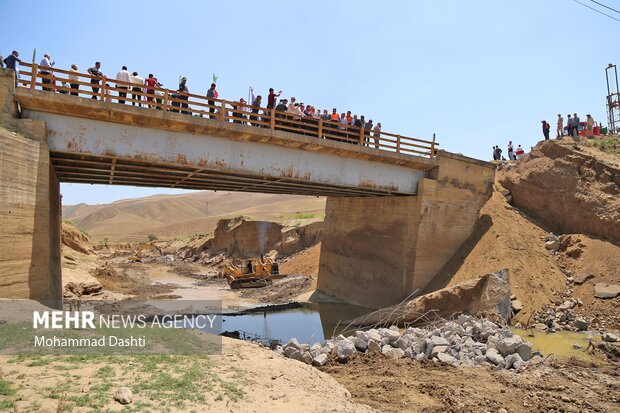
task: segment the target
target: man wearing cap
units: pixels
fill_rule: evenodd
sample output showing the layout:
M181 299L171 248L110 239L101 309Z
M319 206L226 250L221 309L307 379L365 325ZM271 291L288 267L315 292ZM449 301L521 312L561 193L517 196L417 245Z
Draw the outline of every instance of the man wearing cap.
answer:
M55 62L51 61L50 53L45 53L43 59L41 60L39 65L40 67L39 73L43 75L49 77L42 77L42 81L43 85L48 85L53 83L51 76L52 74L51 69ZM43 86L43 90L48 91L52 91L52 88Z
M563 135L563 119L561 115L562 114L558 114L557 127L557 131L556 129L557 134L557 138L561 138Z

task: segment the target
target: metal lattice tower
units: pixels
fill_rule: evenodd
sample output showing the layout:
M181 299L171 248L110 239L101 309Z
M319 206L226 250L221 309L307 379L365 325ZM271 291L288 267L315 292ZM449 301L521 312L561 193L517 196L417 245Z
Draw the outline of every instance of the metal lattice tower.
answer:
M616 64L609 64L605 70L606 74L607 88L607 101L608 123L609 133L618 133L617 128L620 128L620 94Z

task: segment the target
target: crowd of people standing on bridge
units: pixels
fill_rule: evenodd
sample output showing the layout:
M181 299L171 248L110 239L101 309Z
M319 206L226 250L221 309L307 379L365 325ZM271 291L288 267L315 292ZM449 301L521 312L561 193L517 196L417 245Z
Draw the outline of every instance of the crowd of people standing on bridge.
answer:
M335 107L329 113L327 109L318 110L315 106L296 101L295 97L278 99L283 91L276 92L271 87L267 96L266 111L262 106L263 102L261 95L251 97L249 102L242 98L232 104L232 122L264 128L271 119L271 110L275 111L275 128L310 135L319 133L318 123L320 119L325 122L326 129L331 128L328 134L330 139L358 144L363 136L363 145L369 146L372 135L375 148L379 148L379 141L382 125L366 119L364 115L359 116L348 111L339 113ZM120 104L125 104L130 101L133 106L163 109L162 102L164 98L163 84L151 73L145 79L136 71L130 72L126 66L122 66L114 79L107 77L101 70L102 64L98 61L86 71L90 76L91 99L115 100ZM72 63L67 81L60 81L60 85L56 85L57 79L53 76L55 63L49 53L45 53L38 66L38 70L42 80L42 90L80 96L79 67ZM186 77L182 77L175 92L169 94L171 106L167 110L190 115L203 116L202 112L192 111L188 103L190 94ZM207 116L214 119L223 106L214 106L219 94L214 81L206 94L209 107ZM0 65L16 71L16 86L19 81L19 51L14 51L7 59L0 58ZM112 82L117 94L111 95L108 88L104 97L99 96L102 81L109 87Z

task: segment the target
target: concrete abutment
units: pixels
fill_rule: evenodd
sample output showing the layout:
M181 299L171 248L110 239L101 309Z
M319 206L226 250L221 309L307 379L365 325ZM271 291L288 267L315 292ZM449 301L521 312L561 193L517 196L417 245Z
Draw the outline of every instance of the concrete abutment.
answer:
M471 234L482 206L491 197L495 171L493 166L488 163L457 155L440 152L439 166L419 182L417 196L356 198L329 197L327 201L323 240L321 248L318 284L318 290L349 303L374 308L378 308L398 303L413 294L421 292Z
M0 205L0 298L18 298L44 300L52 305L62 300L60 235L61 229L61 214L59 182L51 164L44 122L17 119L17 108L13 94L14 90L12 73L4 69L0 81L0 105L2 109L0 116Z

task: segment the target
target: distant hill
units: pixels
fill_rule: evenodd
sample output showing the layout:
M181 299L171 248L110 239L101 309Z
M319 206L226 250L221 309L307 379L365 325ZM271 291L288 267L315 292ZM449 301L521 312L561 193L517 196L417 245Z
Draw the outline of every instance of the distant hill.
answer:
M170 195L161 195L117 201L109 204L92 205L82 204L63 206L63 218L70 221L89 234L92 240L96 242L107 238L111 241L143 241L152 233L160 239L169 239L179 236L208 233L213 231L219 219L243 215L255 220L268 220L288 225L303 224L324 219L325 198L320 197L224 192L214 192L202 191L188 194Z

